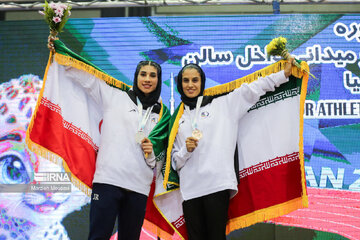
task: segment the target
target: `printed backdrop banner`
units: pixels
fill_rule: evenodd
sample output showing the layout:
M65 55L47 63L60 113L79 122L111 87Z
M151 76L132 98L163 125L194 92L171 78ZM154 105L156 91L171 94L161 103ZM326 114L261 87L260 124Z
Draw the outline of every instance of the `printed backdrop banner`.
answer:
M263 15L169 16L69 19L60 38L68 47L90 61L110 75L129 85L132 83L136 65L140 60L152 60L161 64L163 82L161 95L164 103L170 107L179 105L180 97L176 90L172 92L173 80L185 62L195 62L200 64L207 76L206 88L224 84L243 77L272 64L279 60L266 57L265 46L275 37L282 36L287 38L289 51L299 59L306 61L316 78L309 78L304 111L304 155L306 182L309 201L309 206L270 221L232 232L228 238L254 239L259 233L265 239L269 233L278 239L360 239L360 224L358 206L360 195L360 97L360 43L360 14L267 14ZM46 45L49 32L48 26L42 19L21 21L0 21L0 142L0 184L28 184L32 181L31 174L38 171L53 171L48 160L28 150L23 137L31 119L49 55ZM25 194L0 193L0 206L1 214L0 235L10 236L15 235L28 239L39 239L33 232L49 232L55 222L60 228L63 239L85 239L88 233L89 198L82 194L83 201L78 200L79 192L74 186L73 191L63 196L60 202L56 194L42 198L29 197Z

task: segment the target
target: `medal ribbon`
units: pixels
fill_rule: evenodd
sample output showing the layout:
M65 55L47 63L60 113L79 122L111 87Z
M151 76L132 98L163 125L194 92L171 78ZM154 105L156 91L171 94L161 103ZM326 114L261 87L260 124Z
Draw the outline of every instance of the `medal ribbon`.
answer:
M137 104L139 117L138 118L139 120L138 131L143 131L146 124L150 116L150 114L154 106L148 107L144 115L145 116L142 116L143 108L143 106L141 102L137 97Z
M203 98L203 96L199 96L197 100L195 112L195 114L194 118L191 118L191 116L189 106L185 105L184 106L186 111L189 115L191 121L192 129L193 130L197 129L197 123L198 115Z

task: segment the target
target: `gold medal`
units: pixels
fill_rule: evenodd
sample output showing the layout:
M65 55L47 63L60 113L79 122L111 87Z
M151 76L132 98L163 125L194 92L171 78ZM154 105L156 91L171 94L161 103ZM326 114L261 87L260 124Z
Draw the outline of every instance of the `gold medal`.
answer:
M194 129L192 132L192 137L193 137L198 140L200 140L201 139L203 135L201 131L198 129Z
M146 139L146 137L143 131L138 131L135 135L135 141L140 144L141 144L141 142L145 137Z

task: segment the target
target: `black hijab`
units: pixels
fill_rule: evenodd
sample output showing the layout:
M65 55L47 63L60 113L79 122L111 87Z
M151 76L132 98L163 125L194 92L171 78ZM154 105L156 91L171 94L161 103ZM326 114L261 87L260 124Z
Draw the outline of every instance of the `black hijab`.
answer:
M190 109L192 109L196 107L196 103L199 96L202 96L205 88L206 78L205 74L202 69L201 67L196 64L191 63L186 65L180 70L180 71L177 76L177 87L179 94L180 92L182 102L186 105L190 107ZM182 83L182 78L183 72L187 69L196 69L199 74L200 74L201 80L200 92L198 96L191 98L187 97L184 92L183 90ZM204 106L211 102L214 98L215 97L209 96L204 96L203 99L201 106Z
M162 74L161 67L160 65L152 61L140 61L137 66L135 71L133 85L132 89L128 91L128 94L132 101L136 104L137 104L136 96L137 97L138 97L143 106L144 110L153 105L154 105L153 112L160 112L161 107L159 102L158 104L158 100L160 96L161 92L162 78L161 79ZM138 88L138 77L141 67L148 65L155 67L157 71L158 82L157 83L156 89L147 96Z

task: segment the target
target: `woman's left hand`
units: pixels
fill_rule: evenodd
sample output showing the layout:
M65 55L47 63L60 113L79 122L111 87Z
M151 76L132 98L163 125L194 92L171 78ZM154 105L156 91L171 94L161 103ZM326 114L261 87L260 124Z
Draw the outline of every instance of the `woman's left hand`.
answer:
M146 154L151 154L153 151L153 145L149 139L148 138L144 138L141 142L141 147L145 155Z
M287 78L291 75L292 71L292 67L294 63L295 59L293 56L290 56L288 59L286 65L285 63L284 72L286 78Z
M58 40L58 38L50 35L48 37L48 42L47 46L50 51L54 53L55 52L54 41L57 40Z

